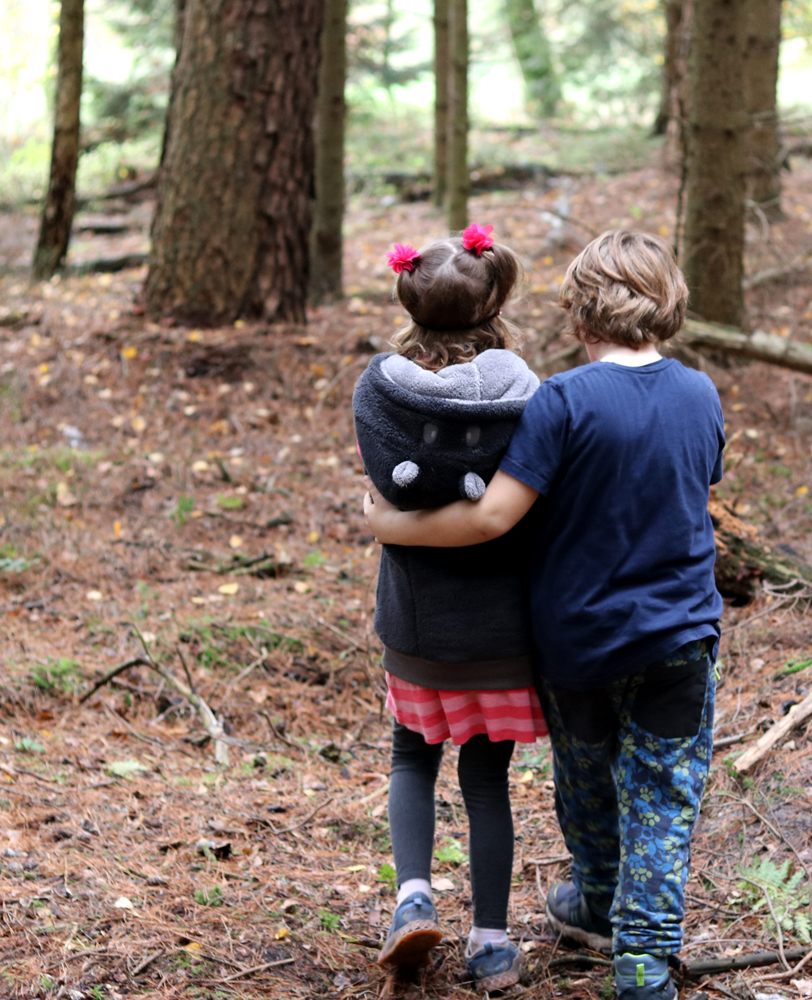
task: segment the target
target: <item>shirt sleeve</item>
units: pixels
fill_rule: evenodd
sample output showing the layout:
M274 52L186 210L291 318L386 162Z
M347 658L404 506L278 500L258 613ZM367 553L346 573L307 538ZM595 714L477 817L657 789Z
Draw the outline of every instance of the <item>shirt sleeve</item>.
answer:
M568 409L560 388L549 380L542 384L529 401L513 436L507 452L500 464L501 470L544 495L549 492L563 461L569 423Z

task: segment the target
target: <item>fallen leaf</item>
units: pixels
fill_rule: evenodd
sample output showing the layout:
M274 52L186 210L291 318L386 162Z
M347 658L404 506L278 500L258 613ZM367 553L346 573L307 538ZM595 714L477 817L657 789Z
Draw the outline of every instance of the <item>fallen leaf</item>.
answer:
M192 941L182 946L184 950L190 953L198 953L202 951L202 945L198 942Z
M236 583L227 583L222 585L218 588L218 592L223 595L232 596L238 593L239 589L239 584L235 582Z
M521 784L527 784L531 783L534 779L534 774L532 770L527 770L522 776L519 780Z
M447 891L453 891L455 888L455 884L449 879L445 877L433 877L431 880L431 886L432 890L440 892Z
M812 979L792 979L791 983L798 991L803 998L812 997Z
M74 506L78 503L77 499L71 492L68 486L65 482L61 481L57 483L56 492L56 499L57 505L64 508L68 508Z
M104 766L104 770L109 773L115 776L125 778L132 778L135 774L149 770L146 766L136 759L128 759L128 760L113 762Z
M141 415L137 415L131 418L130 423L133 430L137 433L142 433L146 428L146 421Z
M104 600L103 595L100 591L96 590L92 590L87 592L86 597L89 600L96 602Z
M237 534L231 536L229 540L229 544L231 548L236 549L242 547L244 543L243 538Z
M302 594L308 593L312 589L310 584L304 581L298 581L294 583L293 588L297 593Z
M133 360L137 355L137 348L132 346L128 346L123 348L121 353L123 358L127 360Z
M281 940L287 937L290 933L290 929L285 926L280 926L275 935L275 940Z
M132 902L127 898L122 896L115 901L113 905L115 908L132 910L134 908Z

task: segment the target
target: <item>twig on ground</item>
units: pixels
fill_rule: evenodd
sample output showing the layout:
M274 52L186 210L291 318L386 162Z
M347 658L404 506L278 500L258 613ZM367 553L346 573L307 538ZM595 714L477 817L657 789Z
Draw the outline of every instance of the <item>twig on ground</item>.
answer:
M779 920L771 897L766 887L759 884L744 876L740 876L742 880L761 890L763 894L776 928L777 943L780 960L782 965L788 970L789 966L785 953L783 941L783 934Z
M744 742L758 735L757 729L743 733L714 739L713 745L713 749L717 750Z
M164 949L159 949L159 950L150 955L146 956L130 973L131 978L135 978L147 969L149 965L164 954Z
M547 866L569 861L572 856L568 853L564 854L556 855L548 858L530 859L523 863L527 866L533 865L538 866Z
M112 679L134 666L151 666L151 662L139 656L131 659L117 666L96 681L88 692L82 695L79 699L79 705L85 702L102 687L109 683Z
M806 954L791 970L785 971L765 975L759 978L763 980L781 979L798 974L812 957L812 949L806 953ZM794 952L786 954L794 956Z
M774 952L757 952L728 958L711 959L690 963L682 963L681 968L685 975L692 978L712 974L731 971L735 971L747 968L779 964L781 960L779 955ZM785 950L784 954L786 959L794 961L806 956L808 949L805 947ZM787 974L783 971L782 976Z
M285 745L302 753L307 755L307 751L302 747L286 738L277 728L272 721L267 713L263 711L259 711L259 715L264 718L273 735Z
M735 761L733 766L738 773L742 774L749 770L765 756L773 746L794 728L799 725L812 715L812 691L802 701L791 708L785 717L780 720L762 735L757 742Z
M334 801L334 797L331 796L311 811L304 819L297 823L284 828L275 830L276 835L285 833L289 833L299 829L306 825L321 810Z
M246 969L219 980L225 983L231 982L244 977L276 967L295 963L295 958L291 957L290 958L282 959Z

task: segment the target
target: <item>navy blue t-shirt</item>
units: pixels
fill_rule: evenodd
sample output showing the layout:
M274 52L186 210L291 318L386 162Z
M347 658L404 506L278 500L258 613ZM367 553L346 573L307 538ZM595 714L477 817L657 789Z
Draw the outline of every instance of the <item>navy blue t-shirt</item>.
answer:
M531 603L539 672L547 681L573 689L590 690L645 667L690 641L716 635L723 604L714 582L715 545L708 508L709 486L722 478L723 417L717 391L708 376L667 358L636 368L600 361L548 378L529 401L500 468L545 496L546 517L540 518L531 556Z

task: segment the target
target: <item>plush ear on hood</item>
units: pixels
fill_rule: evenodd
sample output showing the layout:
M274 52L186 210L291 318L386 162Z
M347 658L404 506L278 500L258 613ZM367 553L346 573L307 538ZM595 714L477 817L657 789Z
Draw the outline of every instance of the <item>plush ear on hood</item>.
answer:
M460 479L460 492L463 498L473 501L477 501L481 499L484 494L486 489L486 485L483 479L477 474L473 472L468 472Z
M418 465L411 461L403 461L396 466L392 473L392 480L398 487L405 488L411 486L417 479L420 473L420 469Z

